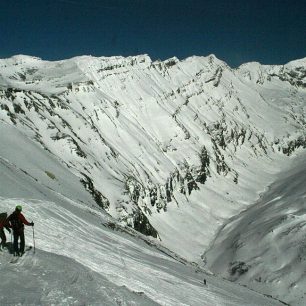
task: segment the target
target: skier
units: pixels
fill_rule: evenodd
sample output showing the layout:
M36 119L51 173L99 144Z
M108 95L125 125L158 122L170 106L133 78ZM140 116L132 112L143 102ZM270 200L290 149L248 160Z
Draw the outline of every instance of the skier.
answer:
M9 227L9 225L7 219L7 213L1 213L0 216L0 235L1 241L0 248L4 248L6 245L6 236L4 230L5 227L9 232L10 233L11 231Z
M11 228L13 229L14 243L14 256L21 256L24 254L25 244L24 228L24 224L28 226L34 226L33 222L29 223L21 212L22 211L22 207L21 205L17 205L14 212L7 219L9 223ZM20 248L18 248L18 241L20 237Z

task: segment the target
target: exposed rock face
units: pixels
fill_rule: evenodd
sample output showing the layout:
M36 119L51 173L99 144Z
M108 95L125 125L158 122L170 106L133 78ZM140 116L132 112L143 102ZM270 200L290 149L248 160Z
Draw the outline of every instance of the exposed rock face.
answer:
M179 210L189 205L202 205L205 215L192 216L215 229L219 220L240 210L264 187L268 177L259 182L254 177L259 164L264 170L281 166L287 156L306 147L305 132L306 123L305 118L306 79L305 60L296 61L283 66L263 66L257 63L246 64L234 70L212 55L207 57L192 57L182 61L175 58L162 62L152 62L148 55L133 57L116 57L106 58L80 57L58 62L46 62L36 58L21 56L0 60L0 120L15 127L55 156L66 167L79 177L84 186L100 206L125 224L129 225L146 234L167 241L159 220L181 222ZM212 192L219 203L225 203L226 209L211 203ZM240 201L238 194L245 194ZM205 241L198 247L205 248Z

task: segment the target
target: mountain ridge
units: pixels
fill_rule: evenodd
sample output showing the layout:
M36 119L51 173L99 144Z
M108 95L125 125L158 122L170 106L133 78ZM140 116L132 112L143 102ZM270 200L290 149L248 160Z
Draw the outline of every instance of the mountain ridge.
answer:
M234 214L252 202L273 178L269 172L274 173L280 171L287 156L305 147L304 88L304 70L297 70L300 61L290 62L293 70L282 66L261 66L247 71L246 66L234 70L213 55L205 57L190 57L181 61L175 58L152 62L147 54L142 56L101 58L85 56L54 62L48 62L22 56L0 61L1 72L0 76L1 122L17 127L21 132L53 155L78 178L96 202L121 222L160 239L183 256L190 256L184 250L190 239L179 235L184 247L172 241L172 237L178 234L171 222L180 223L187 222L185 231L192 224L197 224L194 229L195 234L206 224L212 227L191 246L195 249L193 259L200 256L223 219ZM262 164L267 171L263 176L259 170ZM252 178L260 174L263 181L258 182ZM199 222L198 211L205 219ZM184 220L184 214L190 217L189 221ZM23 169L35 177L30 169Z

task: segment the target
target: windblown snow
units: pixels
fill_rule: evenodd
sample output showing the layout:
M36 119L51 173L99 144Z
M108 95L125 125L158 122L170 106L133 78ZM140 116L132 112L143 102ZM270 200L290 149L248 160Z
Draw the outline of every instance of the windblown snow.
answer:
M99 58L84 56L56 62L47 62L37 58L20 55L0 61L0 208L10 213L18 203L23 205L26 217L35 222L36 251L31 250L15 264L9 264L10 254L2 251L0 269L7 277L0 287L0 304L124 305L280 305L279 301L274 300L206 272L207 266L215 273L292 304L302 305L305 292L305 269L303 208L305 204L305 137L306 59L298 60L282 66L265 66L251 62L234 70L213 56L152 62L148 56ZM31 228L27 228L27 244L33 244ZM209 285L203 286L204 277Z

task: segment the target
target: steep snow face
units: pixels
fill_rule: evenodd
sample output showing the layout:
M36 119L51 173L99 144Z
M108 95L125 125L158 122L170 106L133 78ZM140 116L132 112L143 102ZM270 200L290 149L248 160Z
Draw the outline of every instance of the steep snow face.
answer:
M305 275L306 265L306 257L305 253L306 247L305 235L306 223L306 193L305 189L306 175L306 154L297 160L289 162L290 166L285 172L279 174L276 181L272 184L267 192L250 208L230 220L222 229L210 249L204 256L209 267L212 271L232 280L264 293L270 293L292 305L305 305L305 298L306 279Z
M46 62L36 58L21 56L0 60L0 109L1 131L17 130L20 141L14 143L4 132L0 134L2 167L10 166L33 178L33 185L43 184L59 195L91 205L95 202L123 224L129 225L145 234L160 238L163 244L185 257L196 261L207 247L223 222L251 204L284 166L288 159L287 155L299 153L305 146L305 71L302 60L283 66L262 66L255 63L247 64L234 71L214 56L189 58L183 61L173 58L163 62L152 62L148 55L133 57L96 58L87 56L56 62ZM24 142L31 143L31 150L23 155L21 150ZM46 151L45 163L37 165L37 155L41 156ZM0 189L0 195L7 192L4 184ZM20 197L31 196L20 191ZM49 193L43 197L48 199Z

